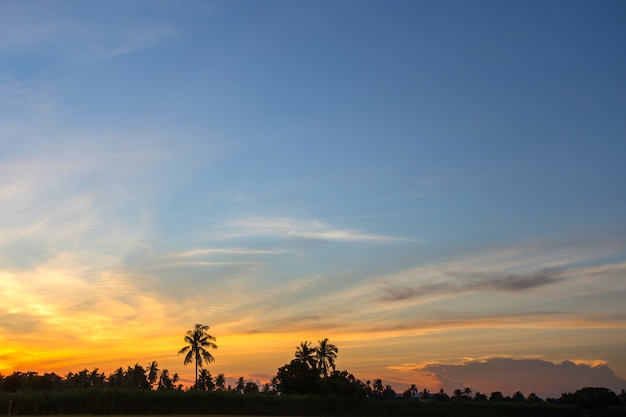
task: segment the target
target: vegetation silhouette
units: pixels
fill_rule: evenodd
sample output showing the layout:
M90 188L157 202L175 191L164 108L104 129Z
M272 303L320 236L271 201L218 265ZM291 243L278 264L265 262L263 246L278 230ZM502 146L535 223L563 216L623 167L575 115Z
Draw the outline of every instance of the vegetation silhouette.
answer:
M147 378L148 382L150 385L150 387L153 387L157 382L161 374L161 372L156 361L152 361L148 366L147 371L148 373Z
M300 343L300 346L298 346L295 354L295 358L306 364L311 368L316 368L318 349L314 347L307 341Z
M193 330L188 330L184 338L187 345L180 349L178 354L186 354L184 361L185 366L193 361L195 362L195 382L194 386L197 386L198 380L198 367L202 368L204 361L210 363L214 361L214 358L208 350L209 349L216 349L219 347L215 344L216 338L208 333L209 326L196 323Z
M194 385L185 388L179 381L178 374L160 368L155 360L144 367L138 364L119 368L107 376L98 369L70 372L64 377L51 373L40 375L36 372L15 372L7 376L0 375L0 414L26 415L49 414L205 414L278 415L423 416L472 416L491 417L502 416L589 417L626 417L626 392L616 393L604 387L586 387L572 393L563 393L560 398L542 399L533 392L526 396L519 391L508 397L496 390L490 394L475 392L469 387L458 387L450 396L442 389L433 394L412 384L400 395L380 379L362 382L346 370L338 371L335 363L340 350L326 338L318 341L317 347L307 341L301 342L290 362L278 368L275 376L261 388L256 382L239 377L233 387L226 384L226 376L221 372L214 378L203 365L214 360L207 349L216 348L214 337L208 334L209 327L197 323L194 328L186 333L185 340L188 344L177 353L186 355L184 365L196 360L196 375Z
M333 344L329 342L328 338L318 341L319 344L316 351L317 365L321 372L324 377L328 377L328 373L331 368L335 372L335 361L337 357L338 352L338 348Z

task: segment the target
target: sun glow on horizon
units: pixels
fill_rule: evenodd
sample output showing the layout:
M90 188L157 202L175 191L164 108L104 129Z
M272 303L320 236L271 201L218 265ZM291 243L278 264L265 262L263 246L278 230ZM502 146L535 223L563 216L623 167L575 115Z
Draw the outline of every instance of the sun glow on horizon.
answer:
M209 8L200 0L175 3L113 1L115 8L99 2L74 2L71 7L49 2L0 2L0 298L0 372L28 371L64 373L96 368L106 373L154 360L188 384L194 371L178 354L186 331L201 322L218 341L210 373L264 380L293 359L298 343L328 339L339 348L337 367L363 379L379 378L399 387L415 382L436 389L481 381L483 390L498 385L533 389L533 380L513 377L532 369L558 388L568 389L567 371L598 384L626 385L626 226L624 94L614 86L624 86L625 4L583 2L567 10L553 2L495 2L486 10L468 2L373 2L355 8L350 2L284 2L255 4L254 14L237 2L218 0Z

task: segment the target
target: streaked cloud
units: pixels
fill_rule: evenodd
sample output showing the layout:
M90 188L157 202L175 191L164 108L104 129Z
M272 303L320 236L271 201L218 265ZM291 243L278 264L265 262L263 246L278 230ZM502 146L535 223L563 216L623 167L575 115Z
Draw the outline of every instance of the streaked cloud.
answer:
M165 41L177 38L181 35L174 27L167 25L155 26L133 27L125 30L120 34L115 34L113 39L102 39L95 47L95 52L90 52L94 57L104 59L111 59L130 54L146 49L154 47Z
M184 258L215 254L240 255L267 255L280 254L285 253L285 250L266 250L258 249L236 248L203 248L201 249L195 249L188 251L184 252L176 253L171 256L174 258Z
M63 5L56 5L43 1L30 2L28 9L9 3L0 4L0 51L7 53L22 54L26 52L37 52L44 55L57 54L77 58L102 59L110 59L148 49L181 36L176 26L155 16L151 19L137 19L119 18L113 28L111 22L103 23L97 14L93 14L91 5L86 7L74 5L67 8ZM126 6L122 3L117 3L117 8ZM68 16L68 11L72 17Z
M454 281L434 283L426 283L415 286L406 286L398 288L394 288L390 287L385 290L387 294L379 298L383 301L392 301L423 297L431 294L442 293L446 293L450 294L477 291L522 291L557 283L563 280L563 271L551 269L537 271L524 274L501 275L490 273L470 273L464 274L460 272L449 275L457 275L457 279Z
M67 3L34 0L0 2L0 276L0 373L15 370L71 371L94 364L104 370L154 359L189 380L192 373L176 356L184 332L195 322L209 323L220 344L214 371L269 376L292 357L298 341L328 337L340 346L339 366L360 377L388 379L405 385L429 364L457 364L507 357L585 364L604 362L620 376L626 375L625 349L626 243L624 238L623 147L624 127L617 92L623 24L591 6L553 33L549 25L560 9L547 7L540 20L523 5L476 25L484 16L467 19L475 10L451 15L435 3L426 6L454 22L446 34L415 21L429 17L418 3L406 2L394 9L373 2L364 16L355 8L318 3L286 8L260 7L251 14L235 3L177 2L154 0ZM533 26L543 34L540 50L520 44L522 66L505 59L486 69L484 48L449 48L464 39L468 28L504 52ZM372 45L369 19L381 12L390 23ZM467 383L438 367L428 369L431 383L437 377ZM581 23L603 22L603 30L579 31ZM468 71L458 71L448 60L467 63ZM305 21L312 13L324 17L322 24ZM553 60L547 64L536 59L536 53ZM506 25L489 26L514 16ZM420 65L425 55L433 65ZM585 65L571 65L586 56Z
M22 312L9 312L0 314L0 331L8 333L21 334L25 333L28 334L41 330L40 326L42 322L41 318L34 314Z
M216 232L215 238L227 239L258 236L281 239L291 239L319 241L356 242L389 242L406 241L405 238L367 233L361 231L337 228L318 220L274 217L245 217L240 219L228 221L226 227Z

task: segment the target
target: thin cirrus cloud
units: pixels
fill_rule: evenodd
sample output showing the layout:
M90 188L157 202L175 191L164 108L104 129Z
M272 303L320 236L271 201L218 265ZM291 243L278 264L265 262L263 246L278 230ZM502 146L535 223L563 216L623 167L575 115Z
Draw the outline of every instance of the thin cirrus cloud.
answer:
M43 14L51 10L44 7L42 3L34 3L34 7L31 7L26 14L22 7L17 7L17 3L3 2L0 6L0 49L6 51L18 51L33 45L40 44L50 40L53 35L59 33L63 28L63 19L51 19L45 20Z
M386 370L411 363L432 364L424 370L444 381L475 384L461 375L472 366L444 369L434 362L467 364L465 358L540 357L556 361L601 359L624 376L624 242L611 241L601 227L619 234L621 218L604 215L619 212L618 183L608 181L624 165L584 135L590 126L606 126L605 119L579 118L573 107L549 100L562 96L563 84L547 75L549 108L563 111L547 125L535 98L518 103L485 129L455 138L439 120L418 124L401 109L420 107L413 92L433 69L403 75L396 70L415 67L414 54L405 54L387 67L359 65L381 52L416 46L406 34L415 27L405 16L427 16L410 6L401 14L383 7L389 34L380 50L359 55L359 40L372 34L366 19L353 19L355 59L344 60L334 41L355 9L336 7L322 34L316 25L306 27L304 44L284 35L293 29L293 10L260 7L259 14L244 13L230 3L147 1L72 4L35 0L28 2L0 2L0 54L6 66L0 72L0 300L0 370L75 371L85 366L113 367L153 358L184 376L185 369L175 355L183 332L195 321L210 324L221 345L215 372L251 372L268 377L291 357L296 341L327 336L341 347L340 367L361 377L397 378ZM522 136L539 138L494 148L491 139L519 124L510 114L536 120ZM591 30L581 36L574 21L565 27L590 54L596 44L618 49L616 42ZM316 73L307 86L288 74L307 74L307 58L337 64L338 71ZM594 60L576 75L582 83L615 66L613 61ZM388 81L368 106L361 106L363 88L384 78ZM486 114L505 98L501 91L478 102ZM433 86L434 102L451 102L445 83ZM425 35L436 41L462 41L466 28L441 39L438 31ZM452 178L434 183L422 177L430 172L452 172ZM524 23L514 32L503 31L501 48L529 27ZM515 364L488 363L474 366L515 372ZM472 162L484 158L505 162L476 170ZM258 21L269 21L266 40L258 43ZM522 7L515 22L539 23ZM450 159L451 148L467 151L465 160ZM527 171L539 145L546 156ZM327 148L307 142L321 135L328 136ZM569 49L561 64L584 56ZM554 156L574 171L555 169ZM435 43L420 52L447 51ZM524 87L530 91L539 87L535 76ZM313 98L313 106L300 106L302 96ZM355 69L362 75L348 81L344 75ZM623 137L614 122L609 137ZM569 126L571 135L551 135ZM611 100L596 100L588 108L601 106ZM302 167L290 162L304 157L308 159ZM258 345L269 354L259 361ZM401 103L399 109L375 104ZM391 171L379 171L387 163L395 165ZM550 204L540 204L542 196L551 196ZM565 147L561 137L574 137ZM496 181L488 174L502 170ZM608 77L605 92L616 79ZM262 44L272 38L271 51ZM327 7L312 7L324 15ZM476 34L491 39L490 31ZM327 107L329 94L337 99Z
M76 241L84 233L97 226L99 221L112 215L117 204L123 204L122 188L111 184L110 180L113 176L107 172L116 170L115 166L108 167L107 159L91 158L84 154L77 160L72 160L71 155L65 155L56 161L49 159L26 159L10 163L0 163L0 168L9 175L0 181L0 194L10 197L0 210L3 215L0 225L6 233L0 243L8 243L13 240L26 237L37 238L47 241L52 239L62 243L69 240ZM99 178L109 177L109 182L103 182ZM106 200L106 205L100 203Z
M266 255L281 254L286 252L283 250L263 250L259 249L237 248L204 248L200 249L196 249L183 252L176 253L170 256L174 258L185 258L201 256L206 255L216 254L237 255Z
M0 116L4 119L0 126L0 133L7 137L12 137L16 132L11 129L17 130L17 125L6 121L17 119L22 120L28 119L32 122L33 118L41 116L51 112L56 106L56 101L48 86L44 84L33 85L35 84L18 79L13 75L0 72L0 96L4 97L0 102Z
M211 236L218 239L227 239L249 237L261 237L281 239L294 239L320 241L353 242L388 242L407 241L404 238L384 235L364 233L357 230L342 229L334 228L318 220L289 218L249 217L228 222L227 227Z
M132 28L111 39L103 36L99 38L99 43L94 51L90 51L87 56L103 59L112 59L120 56L134 53L146 49L152 48L157 46L164 42L178 38L180 35L176 29L170 26L165 25L163 26L149 26L137 28Z
M478 249L462 256L451 255L448 259L368 279L377 289L378 295L373 298L381 303L421 301L434 298L447 297L457 297L471 293L499 292L513 294L537 293L552 294L556 297L561 298L567 296L586 296L602 289L589 281L587 277L593 276L604 280L604 284L616 290L623 290L623 285L618 277L623 273L624 267L623 263L613 263L608 259L616 253L620 253L624 247L623 243L603 244L590 243L584 244L537 244L527 243L509 247ZM565 295L559 289L567 289Z
M33 2L27 12L23 8L13 7L11 3L3 3L0 7L0 51L19 53L26 51L36 51L42 54L56 53L68 56L107 60L155 47L181 36L180 32L174 24L161 22L157 19L150 21L135 21L119 19L113 28L109 22L105 25L100 22L97 15L90 15L88 9L74 8L75 18L69 18L63 11L63 7L46 2ZM84 16L80 14L84 12L88 12Z

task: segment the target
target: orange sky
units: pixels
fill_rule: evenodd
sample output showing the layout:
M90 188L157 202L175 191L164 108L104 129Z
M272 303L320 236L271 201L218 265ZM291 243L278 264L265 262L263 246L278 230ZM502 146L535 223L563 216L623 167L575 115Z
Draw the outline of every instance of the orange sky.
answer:
M153 360L190 383L193 370L177 356L186 331L199 322L210 326L219 346L210 372L267 382L292 357L299 342L327 338L339 348L337 366L364 380L378 378L400 390L408 384L435 390L468 386L485 391L500 389L559 393L592 384L626 389L626 179L625 2L322 1L318 2L149 1L57 2L0 0L0 371L72 372L96 367L107 373L137 363L145 366Z
M433 391L443 388L450 392L455 388L436 367L488 361L492 358L509 357L517 360L550 361L557 364L566 359L584 366L606 365L606 360L584 355L586 350L580 350L579 355L558 353L578 341L585 334L600 338L605 345L620 344L622 327L610 328L589 322L562 321L560 330L554 331L555 323L549 320L531 325L522 323L530 317L524 319L500 318L470 322L420 324L414 328L360 331L356 328L326 333L314 330L298 332L239 334L227 331L242 324L238 321L211 326L210 333L216 336L219 348L212 353L217 360L208 367L212 374L223 373L234 380L240 376L262 383L268 382L279 367L291 360L299 341L315 341L326 336L339 347L338 368L348 370L364 381L380 378L400 391L410 384ZM130 322L111 333L105 333L106 323L93 323L94 316L68 318L74 327L63 327L63 332L49 330L48 332L3 334L2 349L0 353L0 371L5 375L15 370L26 371L55 372L61 375L95 367L108 374L120 366L124 367L138 363L144 365L156 359L162 368L179 373L184 384L193 382L193 366L185 367L176 352L183 346L182 337L187 328L176 319L160 316L148 324ZM484 381L479 372L467 375L456 384L482 388L482 392L511 389L515 371L506 369L512 362L501 368L500 378ZM571 374L559 375L556 371L554 377L563 387L572 382ZM606 385L617 384L619 379L606 379ZM620 353L604 350L608 357ZM516 389L530 390L527 384ZM586 368L580 370L582 379ZM536 387L533 391L538 392L542 387Z

